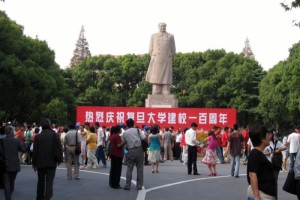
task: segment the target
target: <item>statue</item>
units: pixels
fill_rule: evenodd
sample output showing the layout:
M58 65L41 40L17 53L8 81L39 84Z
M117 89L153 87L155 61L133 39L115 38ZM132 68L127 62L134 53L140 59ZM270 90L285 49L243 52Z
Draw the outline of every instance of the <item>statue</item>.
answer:
M172 57L175 53L175 43L174 36L171 34L166 32L166 23L159 23L158 27L160 32L152 34L150 43L149 52L151 59L146 76L146 81L152 84L152 94L170 94L170 86L173 82L172 63Z

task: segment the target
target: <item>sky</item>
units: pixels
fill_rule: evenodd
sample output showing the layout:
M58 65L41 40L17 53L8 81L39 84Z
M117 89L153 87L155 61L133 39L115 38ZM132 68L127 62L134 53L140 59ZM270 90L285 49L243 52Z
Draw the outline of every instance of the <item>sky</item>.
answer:
M8 17L24 27L24 34L33 38L37 36L41 40L45 40L51 49L55 51L55 59L62 69L69 66L82 25L83 26L92 56L96 56L100 54L123 55L128 54L141 54L148 53L150 38L151 34L157 32L159 23L164 21L167 25L167 31L175 36L176 51L184 53L191 52L203 52L209 49L224 49L228 52L240 53L248 36L255 58L266 71L281 61L287 59L291 47L300 40L300 28L294 27L292 21L300 18L300 9L286 13L279 4L285 0L83 0L6 0L0 3L0 9L5 11Z

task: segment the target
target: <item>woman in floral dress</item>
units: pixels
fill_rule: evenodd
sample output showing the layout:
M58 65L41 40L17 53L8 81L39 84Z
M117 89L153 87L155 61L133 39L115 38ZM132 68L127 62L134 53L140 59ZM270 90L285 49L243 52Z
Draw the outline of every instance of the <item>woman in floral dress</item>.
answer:
M208 141L208 145L206 151L205 156L202 160L203 163L207 165L210 172L209 176L216 176L217 172L216 171L216 154L215 152L217 143L215 133L213 131L209 131L208 136L208 138L202 142Z

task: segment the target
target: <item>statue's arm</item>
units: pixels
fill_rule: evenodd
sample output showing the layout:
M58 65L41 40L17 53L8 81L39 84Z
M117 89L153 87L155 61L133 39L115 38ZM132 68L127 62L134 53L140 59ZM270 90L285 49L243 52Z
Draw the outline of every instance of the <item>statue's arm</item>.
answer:
M174 35L172 38L171 46L172 45L171 49L172 53L172 55L174 55L176 51L175 42Z

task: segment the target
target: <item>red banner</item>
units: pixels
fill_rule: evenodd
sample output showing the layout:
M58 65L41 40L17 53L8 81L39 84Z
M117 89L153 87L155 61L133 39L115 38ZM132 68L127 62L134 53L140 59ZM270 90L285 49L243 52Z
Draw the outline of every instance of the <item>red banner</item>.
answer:
M144 125L150 126L151 125L158 124L161 128L173 126L175 129L180 128L190 127L192 122L196 122L198 125L198 129L210 130L214 126L219 126L222 128L226 126L231 127L236 123L236 109L216 108L156 108L134 107L108 107L86 106L77 106L77 123L82 124L88 122L93 125L95 122L99 122L101 126L105 126L110 127L119 124L126 124L127 119L131 118L135 121L135 125L141 127Z

